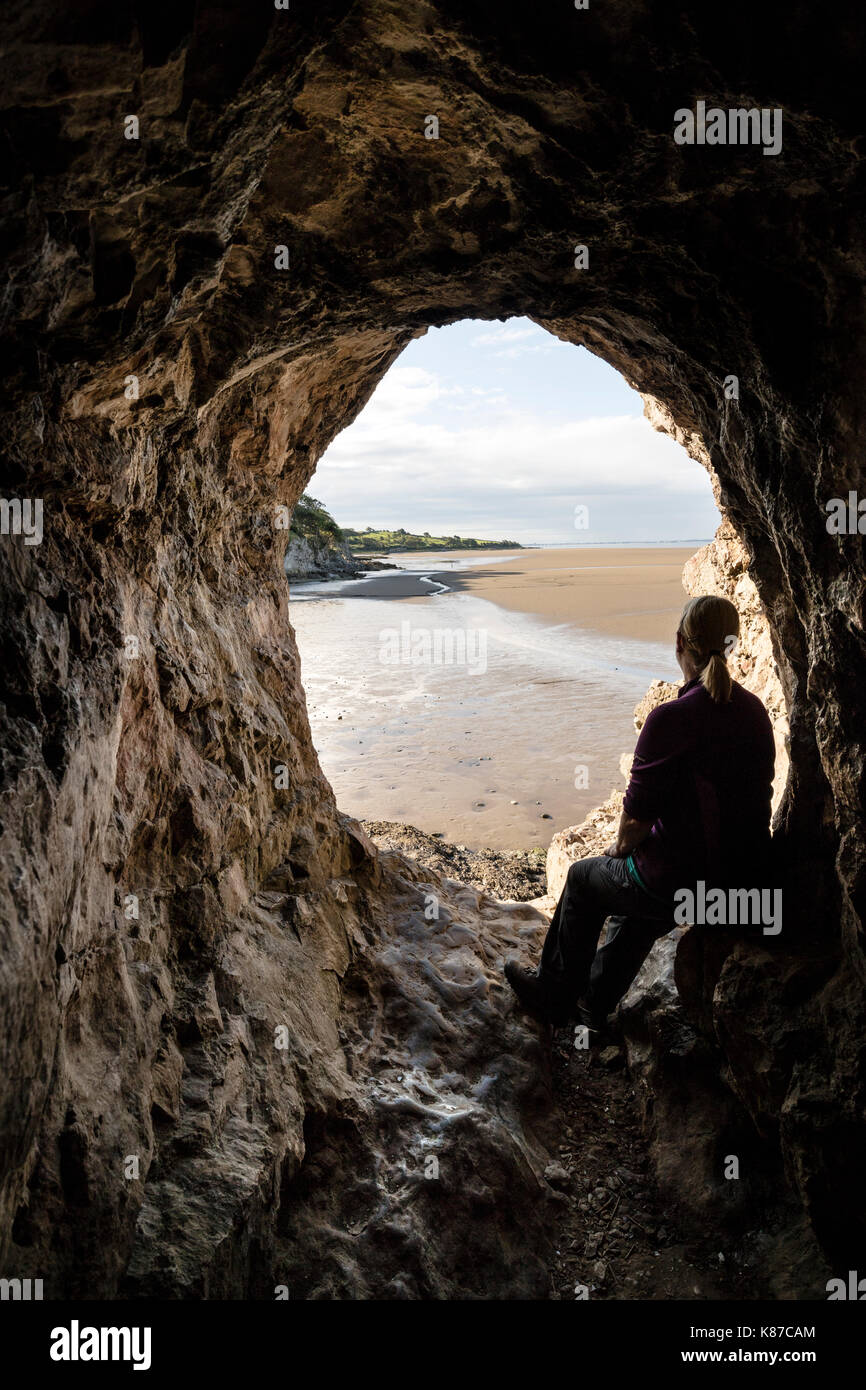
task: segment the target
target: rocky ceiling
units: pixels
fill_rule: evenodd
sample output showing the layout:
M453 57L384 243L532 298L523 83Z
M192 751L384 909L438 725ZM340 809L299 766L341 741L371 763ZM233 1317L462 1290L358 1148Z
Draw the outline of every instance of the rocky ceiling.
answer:
M360 1134L357 1030L379 997L363 967L391 912L382 870L338 812L312 750L281 564L286 537L274 517L301 494L329 440L353 418L405 344L434 323L522 314L612 362L715 475L725 512L743 537L773 632L790 709L792 769L775 843L788 888L785 933L773 953L736 950L707 988L731 1083L763 1133L771 1134L827 1254L846 1262L866 1235L863 1012L863 550L859 536L828 534L825 503L860 486L864 400L863 122L859 96L864 17L858 6L785 5L763 38L748 4L672 6L661 0L495 7L472 0L292 0L288 10L236 1L163 5L97 0L8 4L4 13L4 496L43 501L42 543L3 536L3 728L0 1169L4 1269L48 1269L60 1291L244 1293L275 1278L278 1223L310 1141L331 1115ZM783 110L783 147L676 145L673 113L697 102ZM283 1021L293 1041L288 1055L273 1048L273 1027ZM362 1260L345 1287L376 1288ZM514 1270L506 1241L491 1288ZM522 1159L502 1179L520 1189Z

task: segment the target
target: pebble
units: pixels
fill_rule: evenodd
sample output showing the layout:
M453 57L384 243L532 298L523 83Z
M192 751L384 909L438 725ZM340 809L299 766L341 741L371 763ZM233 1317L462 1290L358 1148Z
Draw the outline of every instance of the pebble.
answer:
M553 1161L546 1166L544 1172L544 1177L546 1181L552 1185L564 1185L570 1182L570 1172L559 1162Z

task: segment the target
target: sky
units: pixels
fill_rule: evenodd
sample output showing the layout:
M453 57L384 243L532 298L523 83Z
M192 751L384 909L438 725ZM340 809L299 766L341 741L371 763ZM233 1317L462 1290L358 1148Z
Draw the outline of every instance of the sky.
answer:
M583 348L563 343L524 317L499 322L466 321L430 331L403 350L355 421L334 440L320 461L307 491L323 502L341 526L382 528L541 544L698 541L712 538L719 521L707 474L676 442L652 429L642 414L642 400L613 368Z

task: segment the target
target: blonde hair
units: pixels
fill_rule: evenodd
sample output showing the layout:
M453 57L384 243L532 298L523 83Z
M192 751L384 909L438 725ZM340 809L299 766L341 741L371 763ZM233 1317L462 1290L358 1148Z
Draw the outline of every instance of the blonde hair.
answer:
M739 635L739 615L734 605L727 598L711 595L694 597L684 606L679 625L678 632L699 670L701 683L715 702L727 702L731 699L732 679L725 662Z

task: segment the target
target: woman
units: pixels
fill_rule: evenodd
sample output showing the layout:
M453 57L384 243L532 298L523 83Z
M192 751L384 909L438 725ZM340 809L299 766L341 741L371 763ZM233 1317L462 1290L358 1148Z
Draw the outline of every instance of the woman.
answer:
M555 1025L565 1024L575 1014L592 1029L598 1029L630 985L656 939L674 928L674 893L703 881L705 888L755 887L765 879L769 860L771 800L775 750L771 722L762 702L733 680L725 663L739 635L739 617L733 604L719 596L700 596L685 604L676 636L676 658L686 680L676 698L651 711L639 736L616 840L602 855L573 863L547 935L538 972L525 971L514 960L506 963L505 975L526 1010ZM605 920L610 921L604 946L596 948Z

